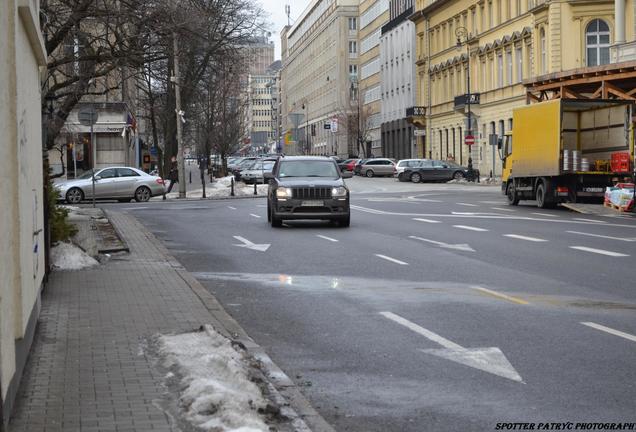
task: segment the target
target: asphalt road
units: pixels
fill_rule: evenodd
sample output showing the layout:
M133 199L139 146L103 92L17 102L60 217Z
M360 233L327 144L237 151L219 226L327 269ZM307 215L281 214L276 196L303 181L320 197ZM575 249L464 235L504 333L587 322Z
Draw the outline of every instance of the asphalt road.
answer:
M634 289L634 261L636 257L636 218L588 217L562 209L539 210L530 203L510 208L496 187L401 184L388 179L352 179L352 227L340 229L321 222L290 222L275 230L267 224L265 200L179 201L114 206L134 213L215 296L248 333L301 388L317 410L337 431L489 431L502 422L636 422L636 293Z

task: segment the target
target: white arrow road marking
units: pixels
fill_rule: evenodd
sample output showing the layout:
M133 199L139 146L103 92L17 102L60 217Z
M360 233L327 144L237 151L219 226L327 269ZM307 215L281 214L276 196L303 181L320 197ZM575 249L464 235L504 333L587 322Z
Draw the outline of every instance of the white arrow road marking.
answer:
M232 210L236 210L236 208L231 206L228 206L228 208Z
M614 257L627 257L630 255L610 251L592 248L588 247L580 246L570 246L571 249L573 249L587 252L599 254Z
M262 252L265 252L270 246L270 244L255 244L248 240L242 237L238 236L233 236L234 238L243 243L244 244L236 244L233 246L248 248L246 249L254 250Z
M400 265L408 265L408 263L383 255L379 254L375 254L375 256Z
M547 242L548 240L537 238L519 235L513 234L506 234L503 236L510 238L534 242Z
M472 252L476 251L467 244L458 244L454 245L432 240L426 239L420 237L414 236L409 236L409 238L429 243L434 244L443 248L463 251Z
M469 226L463 225L453 225L453 227L460 229L468 230L472 231L481 232L485 232L489 231L488 229L484 229L482 228Z
M515 381L523 383L523 380L499 348L494 347L488 348L465 348L437 334L409 321L402 317L391 312L379 312L382 316L408 328L413 331L444 347L443 349L420 349L420 351L443 358L499 376Z
M321 235L317 235L317 237L333 242L337 242L340 240L335 239L325 236Z
M249 215L255 218L261 218L261 216L255 214L251 214Z
M475 207L479 207L479 206L475 204L465 203L457 203L455 204L460 206Z
M584 325L602 331L606 332L610 334L624 338L634 342L636 342L636 336L617 330L607 327L591 322L580 322Z
M434 220L421 218L413 218L413 220L422 222L435 224L436 223L441 223L441 221Z
M576 231L566 231L567 233L580 235L593 237L602 238L620 241L631 242L636 242L636 238L623 238L608 236L596 234L580 232Z

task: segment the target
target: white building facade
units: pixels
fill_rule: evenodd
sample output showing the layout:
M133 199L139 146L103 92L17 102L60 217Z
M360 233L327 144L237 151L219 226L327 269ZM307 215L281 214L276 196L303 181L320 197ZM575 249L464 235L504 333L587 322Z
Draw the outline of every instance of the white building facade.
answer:
M0 220L0 316L0 431L6 430L22 374L31 345L40 309L40 297L45 271L44 201L43 188L41 89L41 72L46 66L46 53L39 26L39 1L9 0L4 2L0 14L0 97L3 103L0 107L0 129L3 133L3 142L0 146L0 194L3 198L2 216Z
M380 44L381 83L381 123L382 154L386 157L400 159L416 157L417 153L416 142L414 132L415 127L406 120L406 109L415 106L416 97L415 64L415 24L408 19L413 10L413 0L392 0L390 7L391 20L382 29Z

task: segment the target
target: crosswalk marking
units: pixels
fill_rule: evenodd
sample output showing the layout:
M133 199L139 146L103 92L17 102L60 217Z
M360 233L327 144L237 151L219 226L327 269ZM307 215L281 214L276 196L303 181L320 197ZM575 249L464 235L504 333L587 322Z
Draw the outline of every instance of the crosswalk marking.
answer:
M581 324L610 334L624 338L631 341L636 342L636 336L617 330L598 324L591 322L581 322Z
M535 242L547 242L548 240L537 238L525 236L514 234L506 234L503 236L510 238L528 241Z
M587 252L594 253L607 256L616 257L628 257L629 255L616 252L593 248L581 246L570 246L571 249L573 249Z

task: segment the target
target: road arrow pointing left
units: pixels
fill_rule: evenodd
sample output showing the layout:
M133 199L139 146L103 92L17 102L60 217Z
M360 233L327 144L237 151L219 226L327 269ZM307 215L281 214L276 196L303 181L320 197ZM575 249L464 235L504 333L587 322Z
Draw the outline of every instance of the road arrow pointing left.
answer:
M248 240L242 237L238 236L233 237L244 244L236 244L233 246L241 247L262 252L265 252L270 246L270 244L255 244Z
M437 245L443 248L471 252L475 252L475 250L467 244L450 244L442 242L426 239L420 237L414 236L409 236L409 238L429 243Z
M524 381L507 359L501 350L495 347L485 348L465 348L435 333L405 319L391 312L379 312L382 316L406 327L434 342L438 343L444 347L443 349L420 349L420 351L443 358L508 379L518 382Z

